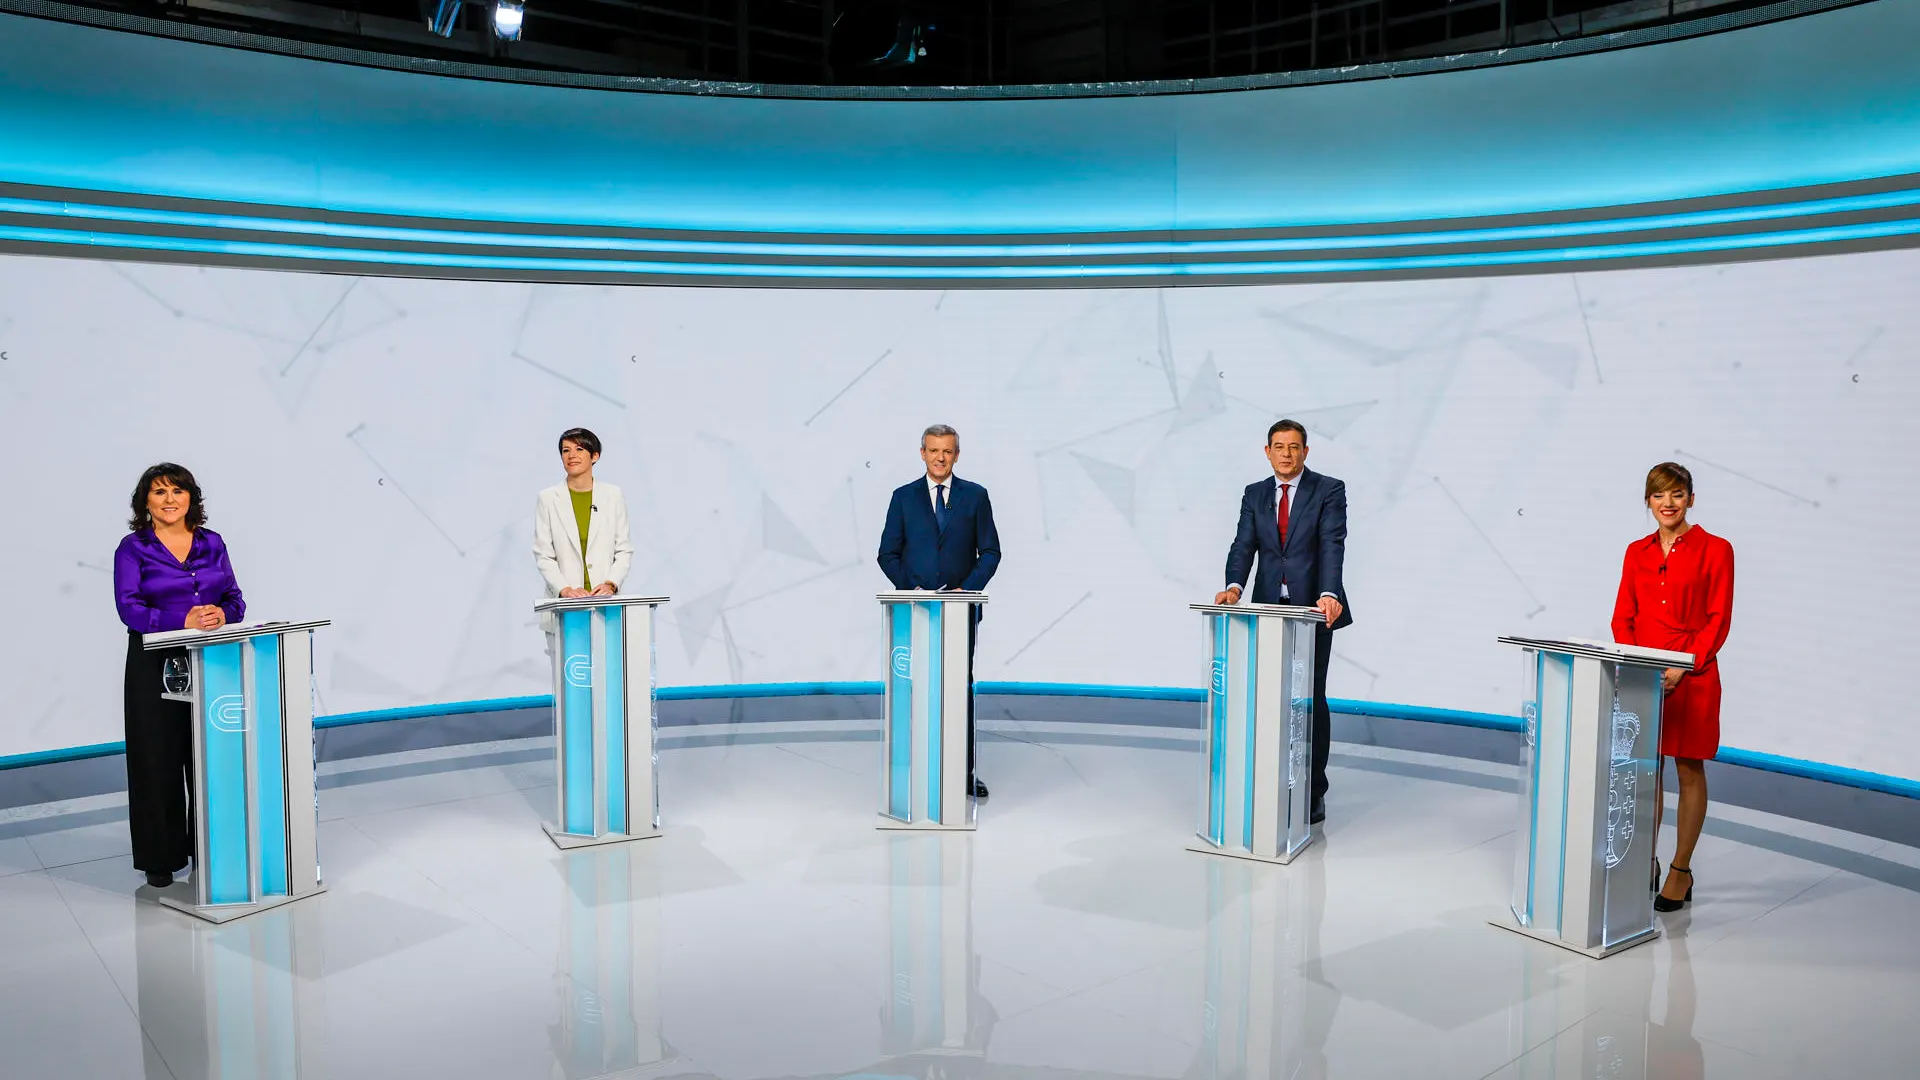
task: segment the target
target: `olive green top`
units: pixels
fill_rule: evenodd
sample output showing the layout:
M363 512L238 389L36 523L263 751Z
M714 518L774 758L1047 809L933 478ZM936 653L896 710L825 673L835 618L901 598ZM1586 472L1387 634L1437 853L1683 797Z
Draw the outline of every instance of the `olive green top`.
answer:
M592 508L592 491L575 491L569 490L575 518L579 529L583 568L583 588L592 589L590 574L586 568L586 555Z

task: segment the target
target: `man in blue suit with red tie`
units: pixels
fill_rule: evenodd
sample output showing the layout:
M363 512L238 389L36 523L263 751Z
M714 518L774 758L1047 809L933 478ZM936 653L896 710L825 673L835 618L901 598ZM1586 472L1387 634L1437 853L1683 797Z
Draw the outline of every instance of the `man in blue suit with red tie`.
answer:
M1227 588L1216 596L1216 604L1239 604L1252 571L1250 600L1255 603L1317 606L1327 621L1316 633L1312 746L1312 822L1323 821L1330 739L1330 717L1326 689L1333 631L1351 624L1343 578L1347 501L1343 482L1304 468L1308 452L1306 429L1296 421L1282 419L1271 426L1265 451L1274 474L1247 486L1244 492L1236 536L1228 552L1225 570Z
M927 427L921 439L920 454L927 469L924 476L893 491L878 552L878 564L896 589L983 591L998 567L1001 555L988 492L984 487L952 475L959 452L957 432L946 424ZM968 707L968 764L970 778L974 771L974 718L971 694ZM969 681L981 607L974 604L969 636ZM988 797L987 787L975 777L971 781L976 799Z

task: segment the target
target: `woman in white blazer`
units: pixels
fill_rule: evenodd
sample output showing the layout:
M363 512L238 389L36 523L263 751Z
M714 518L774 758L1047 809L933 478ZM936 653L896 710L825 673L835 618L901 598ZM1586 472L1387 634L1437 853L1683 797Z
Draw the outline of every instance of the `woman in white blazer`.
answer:
M566 481L539 493L536 509L533 555L550 598L616 594L629 571L633 553L626 505L618 487L596 481L592 471L602 451L599 438L584 428L572 428L561 435L558 445ZM542 616L541 628L551 634L554 624L550 616Z

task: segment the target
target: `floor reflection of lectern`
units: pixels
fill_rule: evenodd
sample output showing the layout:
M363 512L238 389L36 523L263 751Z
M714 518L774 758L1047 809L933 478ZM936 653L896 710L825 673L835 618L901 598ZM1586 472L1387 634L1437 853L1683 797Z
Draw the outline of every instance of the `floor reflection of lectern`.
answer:
M576 598L552 598L535 602L535 611L553 616L555 753L558 796L556 823L544 826L553 843L564 849L658 836L659 814L656 780L654 611L669 598L661 596L596 595Z
M988 601L984 592L912 590L877 594L883 609L887 667L883 729L881 829L974 829L976 808L969 767L972 733L969 718L973 692L970 658L971 626L976 607Z
M213 922L222 922L322 892L318 862L313 739L312 630L329 625L326 620L229 625L213 631L183 630L143 635L143 646L149 650L185 647L189 666L181 682L167 684L163 697L190 704L195 855L190 899L182 888L141 889L162 904Z
M164 1064L159 1069L150 1055L146 1076L208 1080L326 1080L326 1022L322 930L318 908L303 905L272 910L241 922L215 926L183 920L150 909L134 911L135 999L143 1032Z
M894 835L887 840L889 989L883 1012L882 1050L891 1064L883 1071L897 1075L971 1075L971 1068L984 1060L997 1014L979 993L980 959L974 948L972 919L972 836Z
M1649 880L1654 852L1663 669L1692 670L1691 654L1605 643L1502 637L1499 642L1526 649L1528 690L1523 699L1526 733L1522 750L1516 866L1510 918L1494 921L1498 925L1596 958L1657 937Z
M1318 607L1251 604L1193 604L1192 609L1204 613L1210 670L1205 750L1195 851L1284 864L1290 862L1315 839L1311 821L1311 759L1316 631L1326 621Z
M1314 1009L1308 993L1308 963L1317 961L1326 890L1324 860L1310 858L1285 876L1266 874L1245 861L1209 860L1206 867L1207 920L1202 1014L1195 1063L1184 1074L1190 1080L1238 1080L1326 1076L1325 1046L1338 996Z
M555 982L559 997L557 1021L552 1028L556 1080L595 1080L665 1075L687 1071L669 1066L684 1062L663 1037L661 989L662 902L645 854L630 846L610 845L565 853L561 867L567 886L562 913L562 933Z

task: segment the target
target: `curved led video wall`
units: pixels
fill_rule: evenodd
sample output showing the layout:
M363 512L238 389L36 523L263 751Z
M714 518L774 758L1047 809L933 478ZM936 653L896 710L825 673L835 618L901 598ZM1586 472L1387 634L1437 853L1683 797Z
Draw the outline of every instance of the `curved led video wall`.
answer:
M1259 449L1275 416L1296 416L1312 429L1311 465L1348 482L1353 527L1346 576L1357 623L1338 634L1331 693L1343 698L1517 714L1523 665L1498 634L1606 636L1623 548L1652 529L1638 498L1646 467L1666 458L1689 464L1700 484L1696 521L1735 544L1740 585L1724 666L1727 745L1920 778L1920 738L1906 719L1910 612L1920 608L1920 481L1904 442L1920 406L1920 252L1902 251L1705 267L1427 281L1150 290L937 291L706 289L422 281L0 256L0 441L19 518L0 577L9 604L0 645L12 673L0 754L118 739L123 633L114 616L108 572L134 480L153 459L185 461L200 476L256 618L324 617L318 683L323 713L536 694L552 685L530 604L540 589L530 553L535 491L560 479L554 438L579 423L604 437L600 475L627 491L638 551L629 587L675 598L662 614L658 664L666 685L880 679L884 662L874 557L889 490L918 476L917 433L936 420L961 431L960 474L990 487L1006 554L978 646L981 679L1198 687L1206 659L1193 601L1217 591L1242 487L1268 471Z
M1686 461L1703 483L1698 519L1740 552L1739 608L1725 663L1729 746L1920 779L1920 741L1904 722L1904 613L1914 607L1913 478L1901 445L1920 387L1899 361L1920 345L1920 254L1906 249L1920 230L1920 0L1880 0L1801 19L1643 48L1408 78L1217 94L1036 100L829 101L625 93L457 79L330 64L0 14L0 251L0 424L29 526L0 570L13 605L0 641L20 678L0 727L0 755L117 740L120 650L105 573L133 478L152 459L182 459L201 474L257 616L328 616L318 690L329 713L541 693L549 681L528 605L537 588L527 548L533 492L554 480L554 433L584 423L607 438L603 475L631 493L644 588L672 594L660 663L667 684L869 679L877 674L872 553L887 490L915 475L914 434L934 420L962 429L962 474L990 485L1008 547L980 650L982 679L1197 686L1198 632L1183 605L1214 590L1240 486L1261 475L1264 426L1287 413L1313 429L1314 465L1346 479L1354 496L1349 578L1358 624L1339 638L1334 697L1513 714L1520 663L1491 643L1499 633L1604 635L1622 546L1649 528L1637 492L1650 462Z
M1231 282L1527 271L1753 257L1911 244L1920 227L1920 0L1880 1L1705 37L1545 61L1415 76L1229 93L1029 100L789 100L536 86L347 66L0 14L0 242L13 250L395 274L547 280L955 286Z

